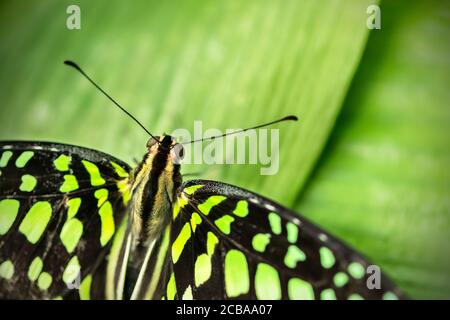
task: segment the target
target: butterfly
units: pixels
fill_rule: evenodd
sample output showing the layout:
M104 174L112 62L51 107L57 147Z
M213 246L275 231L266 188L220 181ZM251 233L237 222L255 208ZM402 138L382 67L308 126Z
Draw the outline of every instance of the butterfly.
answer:
M134 169L122 161L102 152L77 146L46 142L0 141L0 298L29 299L199 299L395 299L404 298L403 293L383 274L378 274L380 287L371 289L368 284L371 276L367 271L371 263L355 250L298 214L262 196L229 184L206 180L194 180L183 182L179 163L183 156L183 145L170 136L153 136L144 128L151 135L142 161ZM111 98L73 62L65 62L79 71L106 95ZM297 119L291 116L270 123Z

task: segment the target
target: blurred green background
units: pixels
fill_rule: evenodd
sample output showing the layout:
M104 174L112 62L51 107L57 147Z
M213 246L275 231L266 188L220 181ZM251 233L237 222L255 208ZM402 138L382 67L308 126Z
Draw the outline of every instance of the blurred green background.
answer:
M205 128L238 128L257 124L290 114L300 116L301 122L280 124L280 170L276 176L260 176L258 166L245 165L185 166L183 172L200 172L199 177L227 182L253 190L298 211L355 247L377 264L412 298L450 298L450 202L449 85L450 6L448 1L385 1L381 3L381 30L368 30L366 9L374 0L210 1L191 0L177 1L17 1L0 2L0 139L46 140L90 147L109 153L131 164L145 152L146 134L78 75L61 63L66 59L73 59L156 135L179 128L192 129L194 120L202 120ZM81 30L68 30L66 7L75 3L81 7Z

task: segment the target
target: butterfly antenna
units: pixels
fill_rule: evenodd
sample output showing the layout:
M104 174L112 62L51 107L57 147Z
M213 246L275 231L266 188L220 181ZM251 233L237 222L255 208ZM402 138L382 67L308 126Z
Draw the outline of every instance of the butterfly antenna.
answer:
M65 64L72 67L78 71L88 80L100 91L111 101L126 114L138 124L145 132L159 143L160 143L158 139L149 132L139 120L135 118L132 114L125 109L115 100L106 92L95 82L74 62L69 60L65 60L64 63Z
M266 123L252 127L239 130L232 132L227 133L220 135L189 141L181 144L189 144L204 141L213 140L219 138L244 132L250 130L256 129L272 125L280 122L289 121L296 121L298 120L297 116L291 115L290 115L280 119Z

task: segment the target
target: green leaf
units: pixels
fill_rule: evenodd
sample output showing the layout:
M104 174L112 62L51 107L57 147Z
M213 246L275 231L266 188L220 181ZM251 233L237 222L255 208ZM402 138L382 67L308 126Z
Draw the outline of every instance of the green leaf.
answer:
M449 136L450 110L450 93L447 86L450 82L449 41L450 29L448 21L450 10L448 3L439 1L386 1L381 8L382 22L381 30L374 30L369 40L368 47L343 107L343 111L327 147L298 203L298 207L305 215L347 241L367 255L386 272L413 298L450 298L450 257L449 253L450 227L450 172L448 168L450 159Z
M32 2L16 1L4 4L0 13L0 59L2 66L0 85L3 90L0 114L0 139L32 139L57 141L99 149L132 163L134 158L141 159L145 152L146 134L79 75L61 63L67 59L75 60L100 84L155 134L169 133L176 128L193 129L193 120L203 120L203 128L241 128L266 122L291 114L299 116L300 122L274 126L280 129L280 159L279 174L262 177L259 165L244 165L186 166L184 172L201 172L200 177L220 180L251 189L286 204L292 203L312 168L329 134L365 45L368 32L366 25L366 7L374 1L349 0L322 2L310 1L214 1L135 1L131 3L120 1L76 1L81 10L81 30L66 29L67 3L59 1Z

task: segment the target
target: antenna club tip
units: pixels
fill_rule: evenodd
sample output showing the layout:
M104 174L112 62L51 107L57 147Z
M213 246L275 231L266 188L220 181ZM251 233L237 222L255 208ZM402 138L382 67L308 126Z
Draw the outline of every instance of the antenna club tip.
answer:
M76 63L70 60L64 60L64 64L69 66L74 67L74 68L79 70L80 68Z
M288 115L290 116L286 116L284 119L284 120L297 121L298 121L298 117L294 115Z

